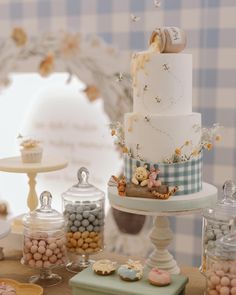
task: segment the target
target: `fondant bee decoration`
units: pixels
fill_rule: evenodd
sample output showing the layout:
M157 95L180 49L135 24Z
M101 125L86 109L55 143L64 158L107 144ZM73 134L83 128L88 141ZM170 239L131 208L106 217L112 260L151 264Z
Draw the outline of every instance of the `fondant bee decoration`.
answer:
M134 16L136 15L131 14L131 16L130 16L132 21L135 22L139 21L140 19L140 17L138 16Z
M149 116L145 116L144 118L146 122L150 122L150 117Z
M168 64L166 63L162 65L164 71L169 71L170 68Z
M116 81L119 82L121 82L122 81L124 77L122 73L118 73Z
M145 91L149 90L148 89L148 85L145 85L143 89Z
M161 1L155 0L154 1L154 3L155 7L160 8L161 4Z
M159 103L161 102L161 100L159 96L158 96L156 97L155 98L156 102Z

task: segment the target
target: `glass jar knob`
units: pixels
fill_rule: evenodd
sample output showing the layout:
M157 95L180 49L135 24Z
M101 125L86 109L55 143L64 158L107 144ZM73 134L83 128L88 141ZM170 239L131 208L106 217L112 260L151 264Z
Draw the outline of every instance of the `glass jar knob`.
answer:
M81 167L78 171L77 176L79 181L79 185L83 185L85 186L89 185L88 180L89 176L89 172L87 168L83 167Z
M227 203L225 202L230 203L235 202L235 196L236 190L236 186L232 180L228 180L223 184L223 188L224 200L223 198L222 202Z
M52 210L51 205L52 200L52 196L50 192L48 191L43 191L40 196L40 202L41 208L40 206L40 211L45 211Z

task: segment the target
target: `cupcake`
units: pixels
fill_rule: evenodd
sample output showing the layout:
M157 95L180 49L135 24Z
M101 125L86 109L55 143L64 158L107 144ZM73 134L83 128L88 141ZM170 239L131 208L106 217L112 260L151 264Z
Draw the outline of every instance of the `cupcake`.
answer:
M99 260L94 263L92 267L93 271L97 274L99 275L106 276L111 274L115 272L117 263L107 259L102 259L104 260Z
M162 286L166 286L170 284L171 283L171 279L170 275L167 271L161 270L157 268L154 268L149 272L148 277L148 281L153 285L161 287Z
M11 286L6 284L3 282L4 283L0 283L0 295L14 295L16 294L16 290L12 287Z
M37 140L32 139L28 138L30 139L23 139L20 144L21 148L21 154L22 162L25 163L40 163L42 159L43 148L40 146L40 142Z
M142 264L138 261L134 261L130 259L129 259L127 263L123 265L121 265L118 269L118 273L120 277L122 280L131 282L133 281L137 281L141 279L143 275L143 268Z

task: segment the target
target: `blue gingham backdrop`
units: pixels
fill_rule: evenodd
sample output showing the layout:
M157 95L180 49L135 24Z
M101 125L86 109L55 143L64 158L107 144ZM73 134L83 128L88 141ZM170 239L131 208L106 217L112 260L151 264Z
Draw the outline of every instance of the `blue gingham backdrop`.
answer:
M155 8L152 0L42 0L0 0L0 36L7 36L13 25L22 25L31 35L35 35L39 31L57 31L61 29L76 31L80 31L85 34L97 34L104 38L107 42L112 43L122 50L129 51L144 49L147 45L147 41L151 31L157 26L170 25L178 26L186 30L188 35L188 52L193 53L193 100L194 110L203 113L203 125L209 125L215 122L220 122L224 127L224 141L210 153L205 153L204 160L204 179L220 187L225 179L230 178L236 180L236 155L235 151L236 145L236 133L235 129L236 117L236 92L235 88L236 70L236 5L235 0L161 0L161 8ZM180 262L186 264L199 265L200 261L201 235L201 218L197 216L171 218L172 229L176 233L174 242L170 247ZM134 23L130 21L130 13L141 17L140 21Z

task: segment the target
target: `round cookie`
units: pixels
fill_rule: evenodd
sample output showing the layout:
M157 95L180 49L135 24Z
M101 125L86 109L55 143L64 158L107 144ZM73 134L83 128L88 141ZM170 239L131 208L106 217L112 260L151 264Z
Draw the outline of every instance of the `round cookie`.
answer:
M104 260L99 260L94 263L92 267L93 271L97 274L99 275L106 276L111 274L115 272L117 263L107 259L102 259Z
M131 282L133 281L137 281L141 279L143 275L143 268L142 264L138 261L134 261L130 259L129 259L127 263L123 265L121 265L118 269L118 273L120 277L122 280Z
M169 273L165 271L161 270L157 268L154 268L149 272L148 277L148 281L153 285L158 286L160 287L169 285L171 282L171 278Z

